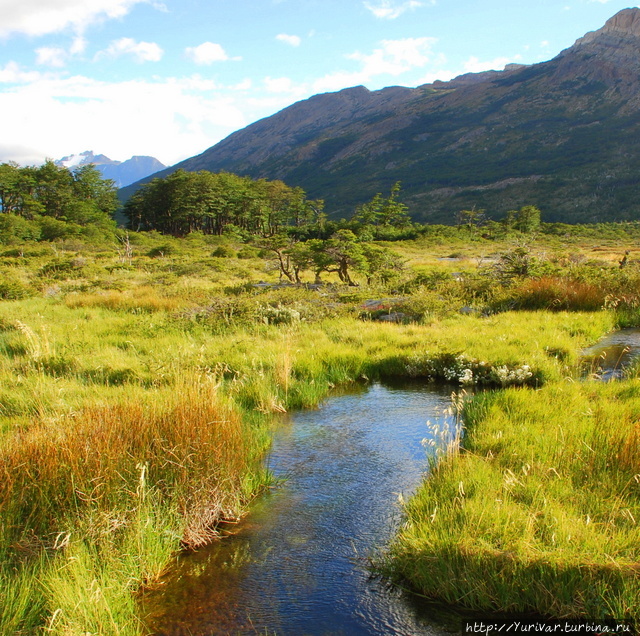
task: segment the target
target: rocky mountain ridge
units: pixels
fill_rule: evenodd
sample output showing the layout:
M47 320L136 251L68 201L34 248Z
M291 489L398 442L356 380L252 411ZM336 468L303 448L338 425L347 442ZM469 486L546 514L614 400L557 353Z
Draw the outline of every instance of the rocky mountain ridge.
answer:
M310 97L235 133L198 156L189 159L158 175L177 169L227 171L256 178L280 179L293 186L302 186L312 198L325 198L329 212L348 216L356 206L401 180L405 201L416 220L451 223L458 211L475 205L494 217L526 204L539 205L546 220L574 222L640 219L640 194L637 174L640 163L640 9L625 9L549 61L529 66L509 65L502 71L463 75L449 82L436 82L415 88L392 87L372 92L362 86Z
M102 154L95 154L91 151L85 151L79 154L66 156L56 161L56 165L63 166L71 169L85 165L92 164L102 173L103 178L110 179L114 181L117 188L125 187L165 168L166 166L153 157L145 156L134 156L124 162L113 160Z

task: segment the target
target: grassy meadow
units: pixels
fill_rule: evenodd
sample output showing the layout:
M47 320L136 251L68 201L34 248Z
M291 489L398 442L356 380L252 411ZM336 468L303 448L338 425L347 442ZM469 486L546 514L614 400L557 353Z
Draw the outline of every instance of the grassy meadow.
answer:
M262 464L273 414L297 408L314 408L333 386L388 377L411 377L493 389L464 403L466 430L462 451L443 459L407 508L407 522L391 548L386 570L423 594L479 609L535 612L553 616L607 616L639 618L638 566L640 385L633 377L611 386L580 381L579 351L619 325L638 325L640 300L639 236L618 230L539 235L535 240L488 239L451 227L387 245L405 264L393 277L348 286L327 275L323 285L282 285L276 263L256 245L194 233L180 240L153 233L130 233L126 251L123 239L70 239L0 245L0 583L0 634L145 634L144 619L137 611L136 594L155 582L181 548L193 548L216 539L216 523L243 515L251 499L272 483ZM629 266L617 266L628 249Z

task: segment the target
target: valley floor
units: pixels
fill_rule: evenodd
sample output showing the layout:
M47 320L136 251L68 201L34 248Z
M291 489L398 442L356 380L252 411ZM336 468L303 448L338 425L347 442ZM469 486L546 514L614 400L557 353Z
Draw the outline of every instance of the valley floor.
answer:
M493 266L514 248L509 245L444 243L431 240L392 245L408 263L398 280L347 288L334 281L315 288L278 285L277 272L256 253L237 258L242 246L218 245L202 236L178 240L135 234L133 255L124 256L116 246L70 243L8 246L0 255L0 461L0 633L144 634L135 593L156 581L177 550L215 540L215 523L242 515L252 498L271 483L261 461L269 444L269 420L275 412L315 406L334 385L400 376L501 390L479 393L462 408L466 431L461 452L444 458L407 508L407 521L382 567L426 595L484 610L534 611L545 615L638 618L639 429L640 385L633 377L617 384L580 383L579 352L618 325L635 321L634 293L640 276L632 267L621 273L614 260L620 245L605 253L577 245L568 253L552 243L535 247L544 271L498 284Z

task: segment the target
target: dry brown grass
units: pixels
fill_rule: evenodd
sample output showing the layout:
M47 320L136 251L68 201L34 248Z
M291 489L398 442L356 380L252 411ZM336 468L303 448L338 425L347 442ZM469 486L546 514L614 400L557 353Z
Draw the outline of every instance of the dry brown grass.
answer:
M524 309L546 309L560 311L597 311L603 307L606 299L606 292L602 287L592 283L574 280L563 277L553 277L549 276L536 279L528 279L521 283L515 291L514 296L518 307Z
M211 538L213 525L223 517L237 517L243 495L243 481L247 474L252 453L239 416L220 400L213 382L206 378L192 378L182 382L173 395L158 394L154 403L147 404L131 401L88 408L75 415L53 420L38 420L26 429L4 439L0 451L0 511L18 542L29 536L46 545L65 529L70 518L90 509L105 512L117 510L126 516L138 505L144 491L174 502L184 519L184 543L197 546Z
M622 442L620 448L617 459L622 467L632 470L640 471L640 419L635 424L630 434L623 436ZM640 484L640 474L634 476L635 481Z
M75 308L100 307L116 311L134 311L143 312L174 311L188 304L181 298L174 296L169 297L161 295L157 289L147 286L138 286L134 290L126 291L111 290L97 293L70 294L65 300L67 307Z

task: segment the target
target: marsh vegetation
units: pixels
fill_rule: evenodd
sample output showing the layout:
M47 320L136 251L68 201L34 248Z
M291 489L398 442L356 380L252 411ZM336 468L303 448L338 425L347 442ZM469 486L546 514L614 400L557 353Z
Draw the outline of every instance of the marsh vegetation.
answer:
M273 481L263 464L273 414L317 405L332 387L396 376L494 389L464 403L466 431L461 451L441 461L406 510L407 523L391 546L384 570L422 594L484 610L536 612L544 615L637 618L640 502L638 424L640 385L633 374L614 386L580 380L580 351L617 327L637 325L640 317L639 227L635 224L571 227L536 223L534 228L516 227L518 211L506 223L419 227L408 223L398 207L388 224L381 215L397 204L394 193L359 212L369 220L337 223L321 219L285 232L251 234L235 222L217 232L194 231L175 237L154 231L137 232L56 219L57 236L42 233L47 215L5 211L0 220L0 466L0 632L10 634L143 634L145 628L135 600L141 589L154 585L177 551L215 540L218 522L243 516L250 501Z

